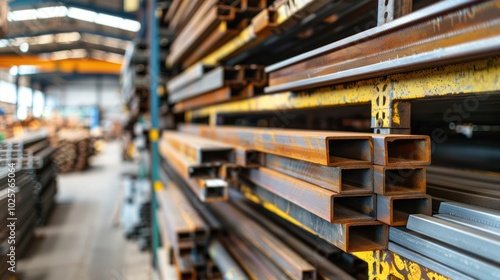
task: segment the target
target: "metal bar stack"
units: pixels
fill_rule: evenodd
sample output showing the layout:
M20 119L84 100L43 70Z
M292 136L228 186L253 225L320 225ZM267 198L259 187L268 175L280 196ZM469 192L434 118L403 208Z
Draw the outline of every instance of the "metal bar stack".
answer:
M90 163L89 161L91 156L95 153L92 139L87 131L75 131L70 130L59 132L57 136L58 140L58 150L54 157L60 173L65 173L82 171L88 167Z
M451 202L440 204L439 213L433 216L421 215L411 215L406 228L391 228L389 249L408 259L422 264L435 271L453 279L500 279L500 212L486 208Z
M262 198L296 219L303 225L310 227L319 235L346 251L376 250L385 248L384 232L388 229L374 219L389 225L405 225L410 214L431 214L431 197L425 194L425 165L430 164L430 142L428 136L408 135L385 135L345 132L327 132L253 128L195 125L181 125L180 130L253 150L263 154L262 167L243 170L237 178L242 181L243 191ZM358 242L363 238L369 242ZM362 235L368 233L368 237Z
M171 80L167 84L167 88L169 92L169 102L175 105L173 109L176 112L181 112L203 106L250 97L263 92L263 87L268 83L262 66L254 65L220 66L215 68L207 67L202 64L197 64L186 70Z

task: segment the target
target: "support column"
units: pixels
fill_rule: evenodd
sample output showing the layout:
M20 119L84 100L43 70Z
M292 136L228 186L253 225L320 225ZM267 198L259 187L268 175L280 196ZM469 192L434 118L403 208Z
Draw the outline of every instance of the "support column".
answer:
M377 22L379 26L385 23L391 22L393 20L412 12L412 0L378 0L378 18Z
M380 82L374 86L372 97L372 102L371 126L374 130L374 133L381 134L410 134L411 130L411 103L407 101L394 100L392 95L393 89L393 82L389 79L384 80L380 80Z

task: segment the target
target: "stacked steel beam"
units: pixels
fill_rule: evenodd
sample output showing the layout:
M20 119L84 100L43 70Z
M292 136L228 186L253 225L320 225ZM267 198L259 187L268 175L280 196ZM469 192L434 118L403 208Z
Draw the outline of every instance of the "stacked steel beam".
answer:
M176 112L181 112L199 107L253 96L256 94L263 92L263 88L267 82L263 67L256 65L221 66L215 68L207 67L202 64L197 64L183 72L168 82L167 86L169 93L169 102L175 105L173 109Z
M382 249L386 247L386 227L378 221L391 225L405 225L409 215L418 213L431 214L431 197L425 194L425 165L430 164L430 142L428 136L408 135L381 135L377 134L305 131L278 129L258 129L254 128L195 125L182 125L180 130L235 145L244 151L256 151L261 153L261 167L244 169L237 178L242 184L242 191L255 195L277 207L333 244L346 251L357 251ZM368 242L358 242L363 238Z
M445 276L455 279L500 279L500 211L459 203L449 202L451 203L441 203L438 214L432 217L424 215L411 215L406 228L391 228L389 249L406 258L423 265Z
M87 131L77 131L70 130L66 131L58 132L58 150L54 157L60 173L77 172L86 169L90 163L89 161L91 156L95 153L92 139Z

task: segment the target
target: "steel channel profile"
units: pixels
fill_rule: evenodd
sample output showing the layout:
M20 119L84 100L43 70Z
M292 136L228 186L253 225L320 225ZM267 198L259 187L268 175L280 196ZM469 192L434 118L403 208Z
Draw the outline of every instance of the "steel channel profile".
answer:
M496 15L498 8L495 1L491 1L474 5L473 1L454 1L454 4L437 4L410 15L394 21L392 25L387 26L383 25L361 33L283 62L278 66L272 65L265 70L271 73L270 87L266 91L273 92L320 86L326 83L339 82L372 77L381 74L385 75L399 72L431 67L446 63L463 61L465 52L472 57L487 56L494 48L481 54L482 48L487 45L482 39L489 40L497 33L494 28L497 28ZM475 41L475 43L466 46L459 43ZM306 57L310 57L308 61L303 61ZM349 63L341 63L347 59ZM382 53L377 51L384 48ZM466 4L470 7L462 7Z
M207 170L206 166L199 168L194 166L190 166L188 161L165 141L160 141L159 145L161 156L171 165L175 171L197 196L201 201L208 202L227 200L227 183L220 179L214 178L218 173L219 167L215 168L211 165Z
M242 211L245 215L249 216L260 224L262 225L274 235L284 242L300 255L307 258L316 269L318 275L318 279L346 279L354 280L355 278L351 276L322 255L318 251L311 248L295 237L289 232L273 223L273 222L239 201L238 203L234 203L237 208Z
M439 214L445 214L464 219L481 224L491 227L500 229L500 211L496 211L482 207L481 207L455 202L440 203Z
M257 250L233 235L222 238L222 242L226 247L244 271L253 279L286 279L287 277L277 266L264 255Z
M389 196L377 195L377 220L385 223L391 226L405 226L411 214L419 214L432 215L432 197L425 194L412 194L410 195L403 195Z
M192 133L197 135L214 139L227 143L247 147L261 152L273 154L328 166L343 166L348 165L371 164L373 156L372 138L371 134L354 133L344 132L334 132L282 129L235 127L223 126L211 127L204 125L182 125L179 129L184 132Z
M373 166L374 176L374 192L380 195L397 195L426 193L426 178L425 167L408 166L404 167Z
M265 167L296 178L332 191L341 194L369 194L373 193L373 169L371 165L351 166L330 167L293 159L270 154L265 154Z
M376 165L389 166L423 165L429 165L431 160L431 150L430 137L425 135L388 135L372 134L374 150L374 159L373 163Z
M170 103L174 103L200 95L224 87L225 83L224 68L221 66L211 70L205 74L199 79L193 82L178 90L170 92L168 98Z
M234 150L232 146L216 141L188 134L175 132L169 132L165 131L162 136L174 148L180 153L187 157L191 161L195 164L211 164L234 163Z
M388 226L378 221L371 221L347 223L331 223L319 217L295 204L260 187L247 181L242 180L240 190L247 198L253 202L261 205L275 213L278 209L279 214L282 218L286 218L293 223L302 227L308 231L314 233L326 241L332 244L345 252L354 252L380 250L387 249L388 233Z
M455 246L464 250L481 256L497 263L500 259L500 239L498 236L447 221L423 215L418 214L416 215L411 215L407 224L407 228L448 244Z
M405 248L393 242L389 242L388 247L389 251L396 253L398 255L415 263L417 263L429 269L447 277L451 279L471 280L476 279L463 273L444 265L431 259L425 255L419 254L411 250Z
M244 280L249 279L232 257L226 250L222 244L217 240L213 240L210 244L208 250L209 255L216 264L222 275L222 279L233 279Z
M309 280L316 279L316 271L314 267L295 252L279 239L274 236L262 227L244 215L238 210L228 204L219 203L211 205L211 209L216 212L219 217L226 222L230 230L257 248L263 254L273 261L284 272L292 279L300 279Z
M375 219L375 195L370 194L342 195L309 183L269 169L260 167L262 168L246 170L243 176L255 184L299 206L325 220L334 223L342 223L358 221L370 221Z

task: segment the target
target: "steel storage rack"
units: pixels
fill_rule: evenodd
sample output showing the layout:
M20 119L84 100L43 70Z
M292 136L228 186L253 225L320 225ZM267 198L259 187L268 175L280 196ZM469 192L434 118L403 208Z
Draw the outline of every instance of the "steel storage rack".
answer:
M479 116L490 122L488 127L477 128L467 123L468 117L482 106L498 104L500 88L500 28L498 19L500 1L413 1L409 0L351 1L285 0L268 2L256 13L245 14L251 19L242 21L218 46L213 43L214 25L240 18L243 7L235 5L228 9L232 12L214 17L205 32L200 33L187 48L210 46L210 51L202 55L196 52L198 63L182 63L179 54L167 61L177 75L167 79L169 115L177 121L178 130L231 145L235 148L234 160L221 164L202 180L225 179L230 185L229 199L234 206L199 204L195 207L202 216L212 212L223 224L222 228L234 226L236 212L243 221L250 213L240 201L245 201L295 230L304 230L365 261L369 279L446 279L471 275L409 249L394 241L404 235L394 226L406 226L413 231L421 214L431 216L431 193L435 205L450 200L482 205L499 210L498 165L488 167L493 173L456 172L452 169L428 165L435 146L444 142L450 132L466 135L468 129L495 135L497 125L485 114ZM226 247L237 263L248 273L238 256L249 256L254 248L275 261L276 267L266 267L270 275L290 264L280 262L279 252L260 244L257 237L239 233L239 229L228 230L231 237L218 237L219 226L208 225L217 248ZM335 133L326 132L323 139L308 127L321 112L336 112L370 118L371 133L347 132L342 134L350 142L334 142ZM153 173L166 169L166 176L180 187L188 181L189 170L207 166L193 165L182 175L169 165L170 154L156 151L160 137L159 125L155 125L150 136L153 143L153 154L161 155L166 159L153 158ZM447 102L440 117L450 129L412 127L415 110L438 102ZM200 5L183 6L184 1L174 1L170 7L186 19L171 19L174 12L166 13L165 19L179 31L189 20L187 14L196 15ZM302 262L287 278L314 279L316 271ZM151 116L154 124L159 118L156 90L151 90ZM265 85L257 83L256 68L257 64L265 66ZM155 190L161 193L163 185L158 174L153 174ZM392 176L397 176L409 171L400 185L389 181ZM348 154L356 156L355 163L343 161L337 168L334 160L349 158ZM355 146L363 155L352 151L335 154L335 144L343 151ZM325 179L326 172L336 172L338 184ZM179 149L177 157L186 161L192 155ZM475 179L479 185L474 193L465 190ZM356 235L356 226L370 233L370 237ZM339 31L323 37L322 32L335 26ZM342 216L360 205L364 206L353 216ZM185 194L193 198L190 203L201 203L186 187ZM356 137L367 137L368 144L357 144ZM159 51L152 48L151 66ZM454 176L462 178L453 183L443 182ZM234 1L213 1L212 5L223 5ZM296 120L298 114L312 116L304 120ZM226 127L235 125L266 127L260 128ZM308 195L323 208L307 202ZM248 170L248 161L260 168ZM352 237L352 241L338 239L343 235ZM365 184L373 184L373 190L367 192ZM429 136L408 135L417 131ZM151 46L156 43L153 27ZM245 248L243 241L256 243ZM304 191L288 191L290 186ZM159 217L153 212L153 225ZM337 202L334 193L342 194ZM299 126L307 130L292 131ZM242 244L232 248L226 244ZM234 188L240 197L235 199ZM374 243L363 243L367 238ZM321 191L312 185L322 186Z

